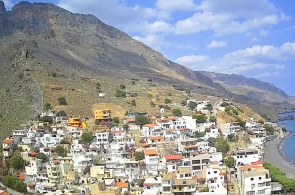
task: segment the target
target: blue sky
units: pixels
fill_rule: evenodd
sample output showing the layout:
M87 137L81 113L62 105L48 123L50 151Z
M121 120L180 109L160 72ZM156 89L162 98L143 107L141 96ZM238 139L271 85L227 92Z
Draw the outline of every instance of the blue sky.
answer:
M39 2L50 2L73 12L94 15L104 22L119 29L163 54L168 59L189 67L195 70L202 70L230 74L240 74L273 83L291 95L295 95L295 89L292 85L295 80L295 66L293 65L295 57L295 10L295 1L255 0L40 0ZM8 8L19 2L18 0L3 0Z

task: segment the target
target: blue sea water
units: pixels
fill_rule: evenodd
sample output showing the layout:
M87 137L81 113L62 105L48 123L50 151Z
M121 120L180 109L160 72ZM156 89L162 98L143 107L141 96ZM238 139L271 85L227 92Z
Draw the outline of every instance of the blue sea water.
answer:
M282 148L281 149L282 153L284 153L286 160L292 163L293 164L295 164L295 119L293 120L289 120L281 121L277 122L288 130L286 131L291 131L292 133L291 135L285 138L282 144ZM279 116L283 116L292 115L295 117L295 112L293 113L288 113L282 114Z

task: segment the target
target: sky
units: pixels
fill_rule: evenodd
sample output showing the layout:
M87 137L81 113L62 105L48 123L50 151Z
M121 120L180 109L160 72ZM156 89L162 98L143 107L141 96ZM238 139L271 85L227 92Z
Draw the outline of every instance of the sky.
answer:
M34 1L29 2L41 2L52 3L75 13L88 14L93 14L103 22L119 29L135 39L144 43L162 54L168 59L176 62L197 71L201 70L229 74L238 74L272 83L286 92L290 95L295 96L295 88L292 84L295 80L295 41L295 1L291 0L280 1L276 0L44 0ZM8 11L20 0L4 0Z

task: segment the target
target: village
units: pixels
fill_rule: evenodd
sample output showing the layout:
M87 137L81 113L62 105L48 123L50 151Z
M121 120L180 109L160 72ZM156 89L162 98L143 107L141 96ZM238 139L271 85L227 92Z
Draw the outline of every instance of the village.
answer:
M67 195L85 194L92 195L172 195L220 195L237 194L246 195L280 193L283 189L279 183L271 181L269 170L265 168L263 163L264 149L264 144L267 140L279 138L283 130L275 123L256 121L255 117L242 121L226 121L222 123L217 123L215 117L218 112L224 112L231 103L224 98L211 105L211 101L201 100L188 100L187 105L194 101L196 106L191 116L183 116L176 109L172 116L166 116L165 109L161 108L157 116L152 116L144 112L127 112L123 119L113 118L111 109L98 109L94 111L95 131L87 129L89 117L67 117L64 111L52 110L41 114L39 120L34 118L20 128L11 131L11 135L2 141L2 153L3 163L2 172L6 177L2 178L2 182L6 187L0 187L0 195L12 194L6 189L13 188L13 183L18 182L19 186L16 191L32 194ZM244 143L243 147L233 148L229 145L240 141ZM267 132L265 124L274 129L271 136ZM207 109L209 104L212 109Z

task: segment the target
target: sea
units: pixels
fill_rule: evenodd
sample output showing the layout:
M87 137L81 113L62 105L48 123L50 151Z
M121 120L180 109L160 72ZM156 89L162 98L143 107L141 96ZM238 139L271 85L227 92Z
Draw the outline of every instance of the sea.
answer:
M281 145L281 151L285 157L286 160L291 164L295 165L295 119L294 120L289 120L279 121L278 124L279 124L287 129L287 131L289 131L291 132L290 136L287 136L283 141ZM280 114L280 116L284 116L293 115L294 117L295 118L295 112L291 112L293 113L288 113Z

